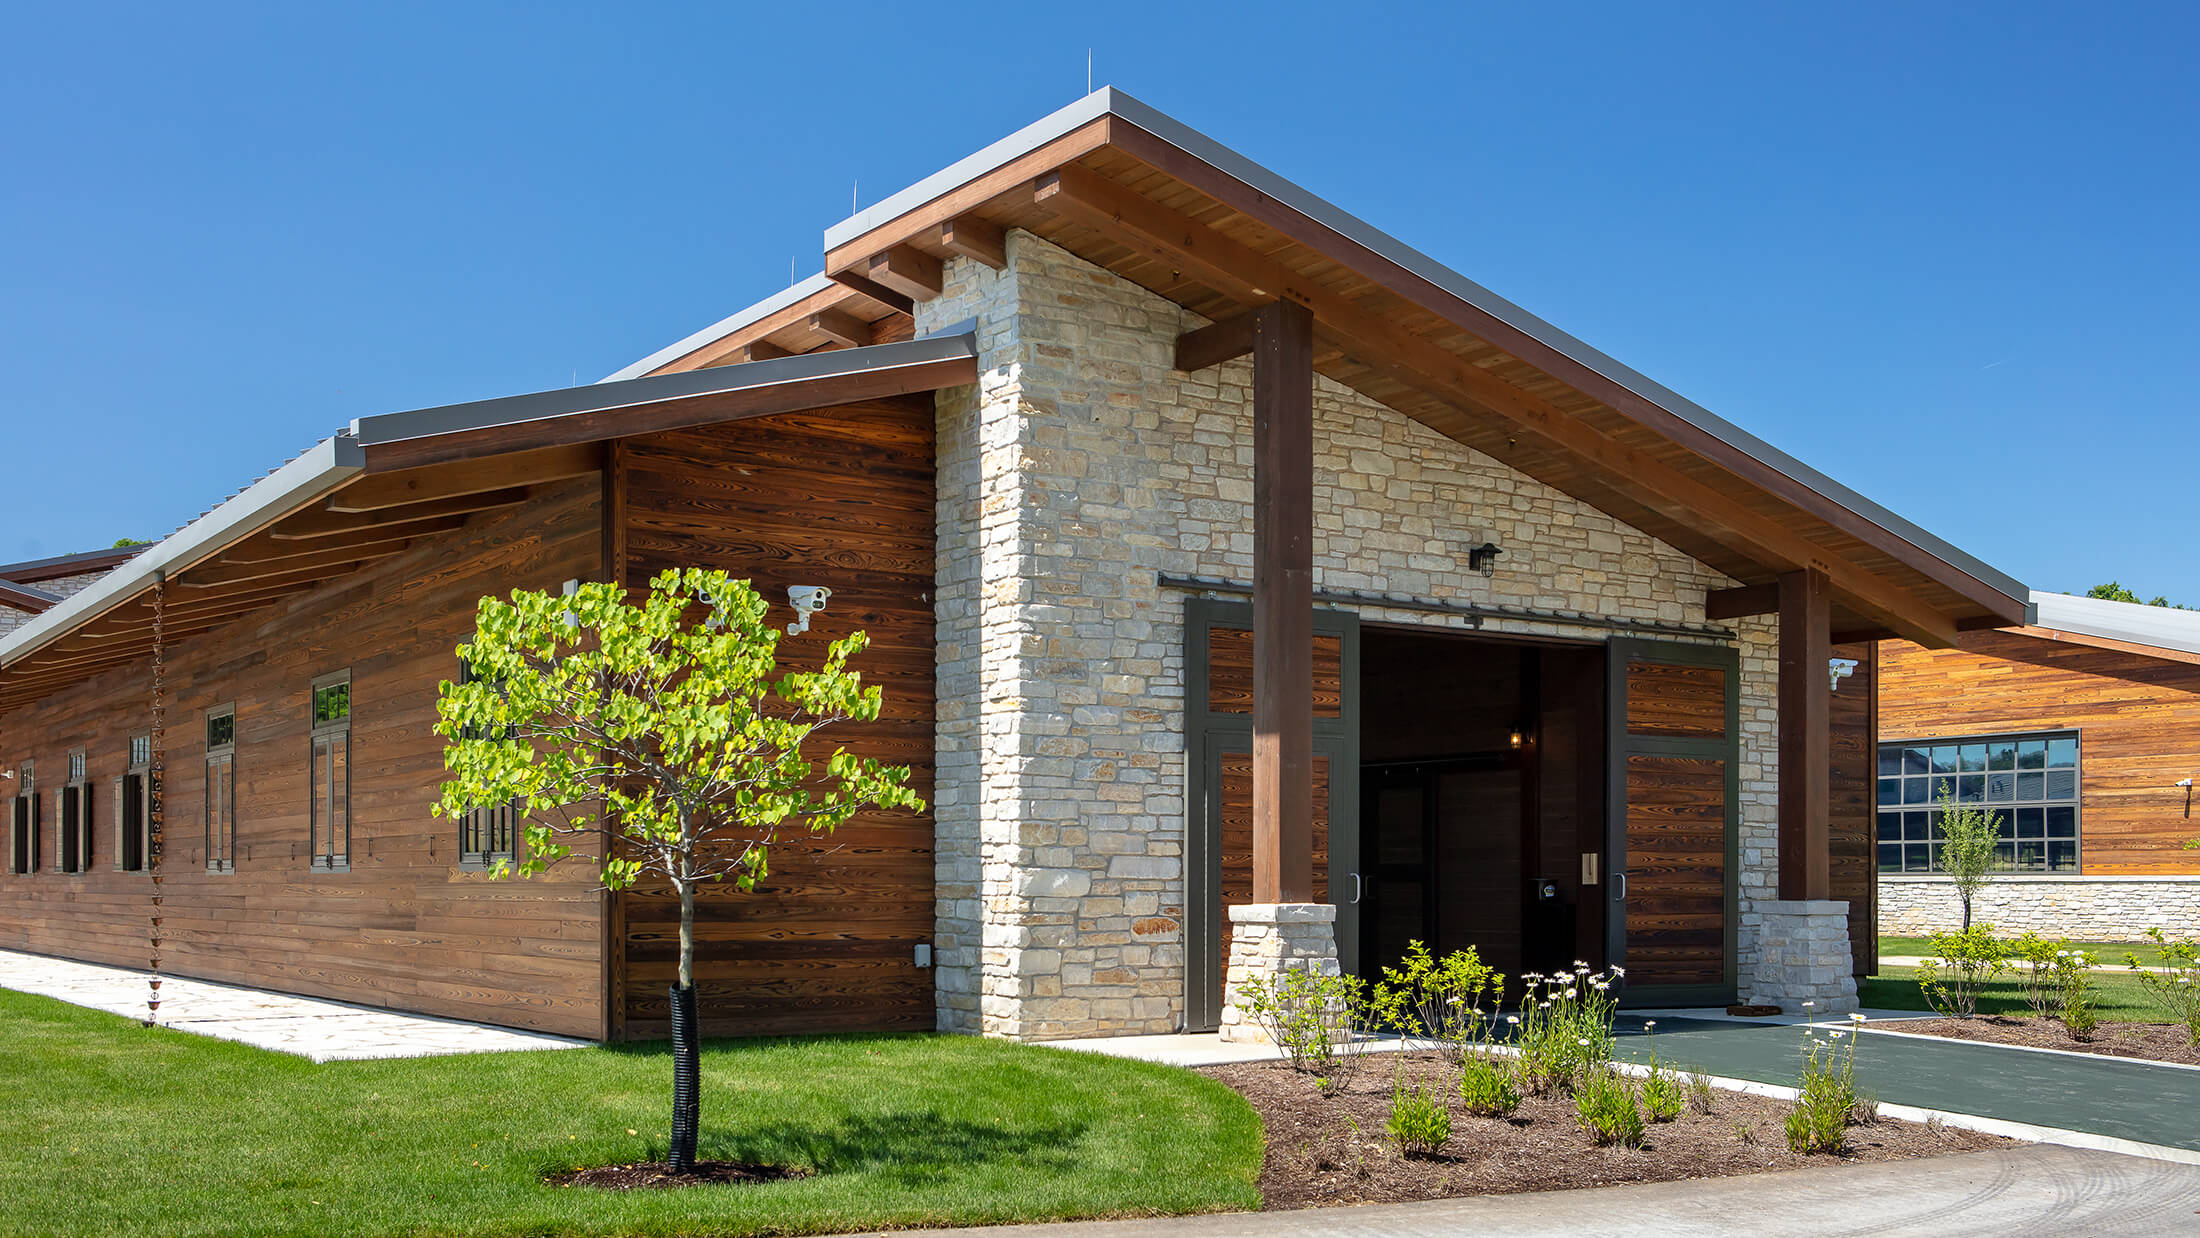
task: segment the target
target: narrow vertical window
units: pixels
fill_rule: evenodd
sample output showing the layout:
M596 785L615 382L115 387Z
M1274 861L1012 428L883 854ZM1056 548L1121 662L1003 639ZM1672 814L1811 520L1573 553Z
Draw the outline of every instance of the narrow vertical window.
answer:
M28 874L37 872L39 843L38 799L33 762L24 762L17 770L17 792L10 805L9 872L15 874Z
M516 861L516 839L519 804L515 801L499 805L472 809L460 821L460 863L462 868L494 869L500 861ZM461 683L475 682L477 678L471 666L461 662ZM496 738L488 730L470 727L466 738Z
M205 799L204 814L206 870L215 873L233 872L234 816L234 784L233 761L236 723L234 705L209 710L206 719Z
M68 760L68 780L61 792L59 819L59 855L61 870L66 873L80 874L90 870L92 858L91 798L86 781L86 756L83 749L71 751Z
M311 689L310 843L313 871L348 871L350 832L349 807L349 753L351 702L351 687L348 670L316 678Z
M122 871L145 871L149 845L150 811L152 783L150 734L141 734L128 740L126 772L115 783L115 869Z

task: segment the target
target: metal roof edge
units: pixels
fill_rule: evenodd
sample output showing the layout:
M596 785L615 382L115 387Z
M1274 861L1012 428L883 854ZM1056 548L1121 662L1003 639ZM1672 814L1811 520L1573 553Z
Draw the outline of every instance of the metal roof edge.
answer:
M1287 207L1335 231L1715 437L1792 480L1853 511L2021 604L2032 592L2023 583L1580 340L1400 240L1187 125L1111 86L1098 90L825 230L823 243L828 251L1101 115L1114 114L1201 159Z
M647 375L651 370L687 354L806 297L835 286L835 282L821 272L767 297L618 370L596 382L610 383Z
M2030 596L2036 611L2032 626L2200 655L2200 612L2057 593L2034 591Z
M118 566L142 550L143 544L79 552L10 564L0 565L0 579L20 584L23 576L36 579L53 579L82 573L71 570L80 565L87 565L84 570L107 570L107 566ZM111 565L99 566L102 562L112 560Z
M187 566L358 474L364 463L357 444L341 434L321 442L81 590L0 639L0 669L4 669L148 587L169 568Z
M795 356L622 380L359 418L352 423L351 438L362 448L413 439L465 432L587 413L606 412L695 396L805 382L836 375L900 368L977 355L973 324L966 330L900 342L801 354Z

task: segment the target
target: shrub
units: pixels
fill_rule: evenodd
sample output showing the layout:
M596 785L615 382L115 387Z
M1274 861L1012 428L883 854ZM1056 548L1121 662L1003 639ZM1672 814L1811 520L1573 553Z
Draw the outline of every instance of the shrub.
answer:
M1407 1085L1401 1064L1394 1086L1387 1129L1405 1158L1433 1156L1451 1136L1452 1125L1450 1114L1443 1104L1417 1084Z
M1314 1075L1323 1092L1342 1092L1357 1076L1367 1050L1368 1007L1363 983L1353 976L1321 973L1309 968L1293 968L1274 975L1254 975L1241 984L1237 996L1246 1016L1256 1022L1279 1048L1295 1070Z
M1579 1086L1579 1081L1610 1063L1613 1043L1612 1022L1617 1003L1609 991L1613 980L1624 976L1624 971L1616 966L1607 973L1590 973L1585 964L1576 964L1576 971L1545 976L1534 972L1525 976L1525 997L1517 1025L1521 1083L1529 1093L1539 1095Z
M1452 953L1439 960L1432 957L1422 942L1413 940L1398 968L1384 967L1382 980L1376 985L1371 1005L1374 1021L1408 1039L1421 1038L1444 1050L1453 1061L1464 1061L1471 1043L1487 1038L1493 1013L1485 1008L1502 990L1504 977L1484 964L1473 946Z
M2192 1046L2200 1047L2200 938L2171 939L2157 926L2148 930L2148 936L2159 946L2162 957L2161 970L2143 970L2136 956L2127 954L2127 964L2137 970L2138 980L2152 1001L2175 1021L2184 1025Z
M1860 1103L1854 1081L1855 1039L1839 1028L1828 1031L1823 1040L1814 1026L1808 1034L1804 1065L1797 1096L1784 1123L1789 1148L1798 1153L1838 1153L1845 1144L1847 1128L1856 1117Z
M1629 1147L1639 1147L1644 1140L1645 1122L1639 1109L1634 1085L1607 1064L1592 1069L1576 1081L1574 1093L1578 1123L1600 1147L1616 1143Z
M1948 1016L1967 1019L1976 1016L1978 995L1992 978L2007 969L2007 943L1993 936L1991 924L1981 923L1957 932L1932 934L1931 943L1935 958L1927 959L1918 970L1918 979L1923 997L1934 1011Z
M1659 1061L1654 1044L1655 1019L1645 1022L1645 1035L1652 1040L1648 1070L1641 1086L1642 1108L1651 1122L1658 1123L1678 1119L1687 1104L1687 1088L1678 1074Z
M1701 1071L1694 1071L1687 1076L1688 1099L1689 1107L1698 1114L1709 1115L1715 1111L1716 1094L1709 1076Z
M2082 1042L2092 1040L2098 1025L2097 1003L2089 980L2080 972L2074 985L2065 990L2059 1017L2073 1039Z
M1461 1065L1461 1095L1466 1111L1477 1117L1507 1117L1516 1111L1523 1098L1515 1081L1515 1069L1511 1062L1491 1054L1469 1053Z

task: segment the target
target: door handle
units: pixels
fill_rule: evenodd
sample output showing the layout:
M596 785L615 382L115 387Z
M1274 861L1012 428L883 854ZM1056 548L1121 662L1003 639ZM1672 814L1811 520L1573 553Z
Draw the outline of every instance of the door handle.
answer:
M1354 880L1354 894L1350 904L1356 905L1361 902L1364 886L1362 875L1358 872L1352 872L1352 876Z
M1627 896L1627 875L1623 870L1612 874L1617 879L1618 885L1616 896L1617 900L1624 902Z

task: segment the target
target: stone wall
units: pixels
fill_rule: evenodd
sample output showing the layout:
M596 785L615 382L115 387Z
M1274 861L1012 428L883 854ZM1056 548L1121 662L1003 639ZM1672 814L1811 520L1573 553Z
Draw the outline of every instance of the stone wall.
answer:
M2148 877L2040 875L1996 875L1974 900L1974 920L1992 923L2000 934L2013 936L2029 930L2051 938L2106 941L2143 939L2148 928L2159 926L2172 935L2200 932L2200 874ZM1878 880L1878 921L1881 934L1918 937L1961 926L1961 907L1947 877L1881 875Z
M1176 1030L1183 1020L1183 595L1158 588L1157 572L1249 579L1252 571L1251 366L1245 359L1189 375L1172 369L1174 337L1204 320L1020 230L1010 234L1007 271L951 260L944 295L919 306L919 333L975 316L979 323L981 382L940 398L938 619L940 678L937 967L942 1029L1035 1038ZM1672 621L1701 620L1704 592L1733 582L1679 551L1317 375L1314 524L1316 585ZM1743 703L1740 963L1746 991L1756 954L1754 902L1772 897L1775 871L1776 645L1773 619L1739 621ZM1466 549L1490 539L1507 549L1493 580L1466 569ZM1363 619L1460 627L1465 620L1365 606ZM1579 637L1579 630L1495 620L1484 631Z

